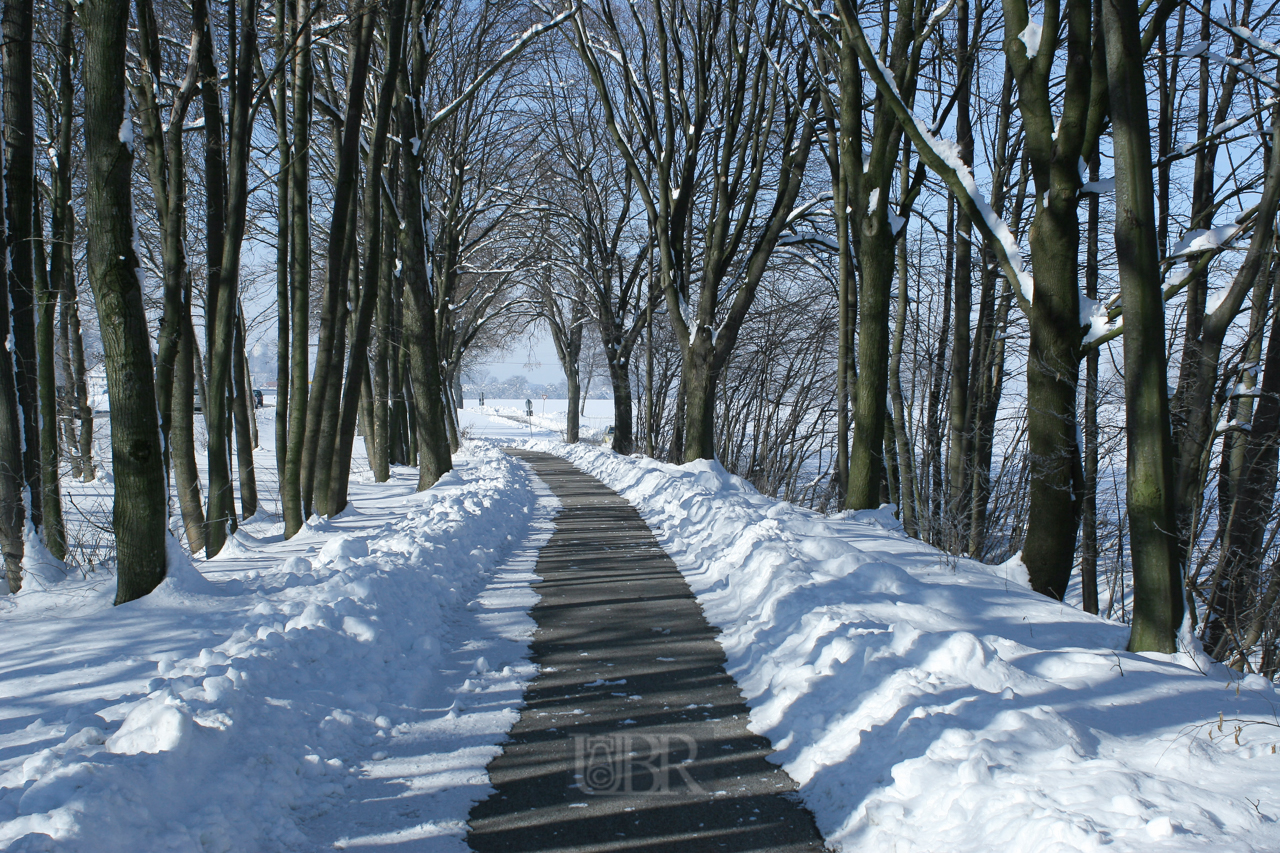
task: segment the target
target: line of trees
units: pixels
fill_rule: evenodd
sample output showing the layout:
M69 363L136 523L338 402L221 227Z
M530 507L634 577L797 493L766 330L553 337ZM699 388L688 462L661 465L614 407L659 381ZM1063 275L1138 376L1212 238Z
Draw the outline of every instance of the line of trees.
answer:
M583 361L599 350L614 398L614 449L682 461L716 458L766 491L829 511L894 505L906 532L954 553L1001 560L1019 553L1036 591L1131 621L1133 649L1172 652L1185 624L1217 659L1274 674L1280 653L1280 547L1275 502L1280 411L1280 274L1275 227L1280 191L1276 16L1246 0L949 0L945 3L770 0L587 0L577 3L357 0L5 1L3 8L5 345L0 350L0 542L10 591L21 586L24 553L37 543L62 560L69 548L59 483L96 476L86 363L101 355L109 391L118 602L144 595L165 576L168 530L211 557L260 505L248 343L259 324L274 325L276 471L285 536L346 507L357 435L379 482L397 465L417 465L422 489L448 470L460 440L461 376L482 352L510 345L533 320L544 325L564 366L570 399L567 440L577 440Z
M557 339L596 323L606 355L631 362L617 415L623 453L637 449L678 461L714 456L767 491L824 508L868 509L893 502L906 531L957 554L999 560L1019 553L1036 590L1098 612L1103 581L1107 611L1133 623L1132 648L1173 652L1184 617L1210 653L1239 667L1276 668L1275 431L1263 377L1263 344L1273 338L1275 76L1274 13L1243 2L1071 2L827 3L652 0L646 3L587 3L539 71L548 93L539 113L551 175L566 192L543 200L563 229L544 261L558 271L532 297ZM639 413L639 439L633 442L629 412Z

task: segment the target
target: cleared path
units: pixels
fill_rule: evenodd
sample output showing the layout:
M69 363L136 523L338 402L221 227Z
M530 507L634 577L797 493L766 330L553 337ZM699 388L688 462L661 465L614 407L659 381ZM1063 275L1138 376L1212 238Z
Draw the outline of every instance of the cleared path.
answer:
M554 534L537 559L540 601L531 612L538 625L531 652L541 674L526 689L524 710L501 754L487 767L496 793L472 809L467 841L474 851L818 851L825 849L811 816L794 794L794 782L767 760L769 741L746 730L748 710L726 668L724 655L682 576L633 507L600 482L553 455L511 450L529 463L563 504Z

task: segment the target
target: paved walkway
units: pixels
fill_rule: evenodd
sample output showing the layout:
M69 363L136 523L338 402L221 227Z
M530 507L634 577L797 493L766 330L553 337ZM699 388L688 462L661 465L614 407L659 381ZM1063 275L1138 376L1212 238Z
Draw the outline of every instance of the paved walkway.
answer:
M614 492L559 457L526 451L509 451L528 462L564 505L552 537L539 556L536 572L544 581L535 587L542 599L531 611L538 625L531 652L541 674L525 690L525 707L502 752L487 768L497 793L472 808L468 841L473 851L664 851L823 851L811 814L798 801L791 778L767 760L769 741L747 731L748 708L724 667L725 657L685 581L636 511Z

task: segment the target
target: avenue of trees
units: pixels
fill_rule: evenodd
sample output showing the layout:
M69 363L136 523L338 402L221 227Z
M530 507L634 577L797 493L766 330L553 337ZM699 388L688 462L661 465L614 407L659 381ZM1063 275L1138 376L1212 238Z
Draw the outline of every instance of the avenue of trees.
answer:
M0 347L0 540L9 591L21 588L24 554L37 545L65 560L78 528L59 488L101 474L93 437L109 428L117 603L144 596L164 578L172 533L189 551L214 556L277 484L284 536L346 507L357 438L379 482L396 466L417 466L420 489L447 472L460 442L465 375L536 325L550 337L567 377L567 441L576 441L586 377L607 383L614 405L614 450L682 462L713 457L766 492L828 512L893 506L904 531L952 554L999 562L1020 555L1034 590L1131 623L1131 649L1174 652L1183 627L1216 659L1273 677L1280 666L1280 511L1275 502L1280 444L1280 264L1276 228L1280 196L1280 22L1274 8L1247 0L820 0L190 0L3 0L4 347ZM276 362L275 469L258 471L249 348L265 327ZM105 368L110 424L95 423L87 373L99 360Z

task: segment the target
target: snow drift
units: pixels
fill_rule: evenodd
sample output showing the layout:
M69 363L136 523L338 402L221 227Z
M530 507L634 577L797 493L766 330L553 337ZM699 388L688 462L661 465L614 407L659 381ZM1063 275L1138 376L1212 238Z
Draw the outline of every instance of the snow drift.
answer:
M244 532L199 573L180 554L164 585L144 599L113 609L111 580L41 583L0 603L0 848L12 851L228 851L309 850L432 838L440 849L460 849L470 803L488 793L484 768L515 719L524 684L535 672L527 658L535 551L550 533L555 499L518 464L490 445L473 444L457 469L427 493L413 493L416 472L400 471L399 482L356 490L352 508L333 520L312 519L298 537L282 543L278 531L260 541Z
M674 466L588 447L529 442L537 449L560 454L611 486L635 505L680 567L720 636L730 667L751 708L751 728L772 739L777 760L796 781L830 845L848 851L982 851L1169 850L1274 851L1280 847L1280 739L1273 686L1260 676L1241 677L1199 655L1127 654L1127 629L1030 592L1020 562L993 567L947 555L902 534L891 514L882 510L826 516L767 498L711 461Z

